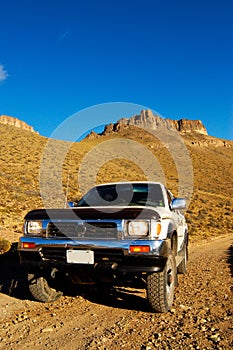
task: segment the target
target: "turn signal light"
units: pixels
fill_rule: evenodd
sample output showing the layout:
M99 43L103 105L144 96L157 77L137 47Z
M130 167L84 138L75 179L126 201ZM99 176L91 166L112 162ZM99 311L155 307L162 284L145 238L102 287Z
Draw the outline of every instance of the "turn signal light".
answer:
M136 245L134 246L130 246L130 252L133 253L143 253L150 252L150 246L144 245L140 246L136 246Z
M161 232L161 223L157 223L157 234L158 236Z
M37 245L33 242L23 242L22 244L22 248L29 249L34 249L36 246Z

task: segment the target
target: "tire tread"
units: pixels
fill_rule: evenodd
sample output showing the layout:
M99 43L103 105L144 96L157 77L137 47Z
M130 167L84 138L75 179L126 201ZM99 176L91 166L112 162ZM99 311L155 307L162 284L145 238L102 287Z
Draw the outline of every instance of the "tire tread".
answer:
M37 301L46 302L52 302L59 298L62 294L62 292L61 291L57 291L49 286L47 281L44 277L40 276L38 277L33 274L28 274L29 290L32 295Z
M174 289L176 284L177 275L176 271L176 267L174 255L173 253L170 253L168 260L170 259L172 266L172 268L174 272L172 296L171 300L168 300L166 292L167 265L168 261L163 271L159 273L153 273L148 275L147 278L147 297L150 305L153 311L160 313L167 312L171 307L173 300Z

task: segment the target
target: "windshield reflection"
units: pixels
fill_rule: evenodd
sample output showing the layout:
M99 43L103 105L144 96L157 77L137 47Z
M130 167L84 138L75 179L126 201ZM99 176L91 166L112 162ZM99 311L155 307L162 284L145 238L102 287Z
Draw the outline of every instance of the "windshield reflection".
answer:
M102 185L91 189L77 204L77 207L104 206L151 206L155 207L160 206L164 207L164 203L162 191L160 185L156 184L127 184L122 184Z

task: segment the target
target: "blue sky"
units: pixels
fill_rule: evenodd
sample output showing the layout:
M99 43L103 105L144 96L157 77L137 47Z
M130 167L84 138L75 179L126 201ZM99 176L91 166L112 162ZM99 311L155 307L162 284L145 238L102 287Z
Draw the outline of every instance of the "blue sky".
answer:
M41 135L50 136L59 124L71 115L83 109L97 104L113 102L127 102L145 106L157 111L163 116L174 119L182 118L201 119L211 135L233 140L233 0L103 0L41 0L1 1L0 12L0 114L7 114L23 120L34 127ZM102 124L102 116L94 115L93 124ZM118 119L113 109L109 116L109 122ZM85 118L79 122L85 130Z

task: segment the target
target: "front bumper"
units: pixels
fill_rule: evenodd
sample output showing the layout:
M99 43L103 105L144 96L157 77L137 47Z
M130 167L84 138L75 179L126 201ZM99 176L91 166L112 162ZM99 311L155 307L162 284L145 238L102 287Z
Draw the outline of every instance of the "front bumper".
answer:
M90 250L94 252L94 260L93 269L106 268L121 272L159 272L163 270L165 265L170 247L170 240L102 240L86 240L54 239L50 239L34 237L24 237L26 236L20 238L18 247L21 263L25 265L29 268L42 267L59 267L64 269L73 268L79 264L67 263L66 252L68 249L81 250ZM129 248L133 246L149 246L149 251L145 253L141 253L131 252ZM34 248L24 248L25 243L34 243ZM84 269L85 265L81 264Z

